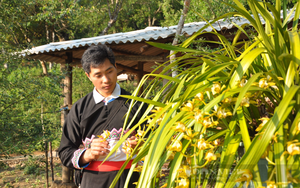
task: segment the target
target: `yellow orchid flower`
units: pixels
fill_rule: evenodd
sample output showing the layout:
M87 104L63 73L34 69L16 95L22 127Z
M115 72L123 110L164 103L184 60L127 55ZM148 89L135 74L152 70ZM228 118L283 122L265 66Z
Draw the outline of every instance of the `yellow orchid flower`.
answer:
M161 117L157 119L156 123L159 125L160 125L160 124L163 119L163 117Z
M180 122L176 122L175 125L177 126L174 126L171 128L178 132L185 132L186 130L186 125L184 123Z
M276 183L273 181L266 181L265 183L267 184L267 188L277 188Z
M196 110L194 114L194 118L198 124L199 123L200 123L203 118L203 114L204 115L201 110Z
M263 122L257 127L255 131L259 132L263 127L269 120L269 118L267 117L265 117L258 119Z
M168 147L170 151L174 151L179 152L182 150L182 143L178 140L174 140L172 144L173 145L171 145Z
M194 102L193 101L189 101L184 105L185 106L180 109L183 111L192 112L194 109Z
M216 160L220 155L221 154L216 154L211 150L209 150L206 154L204 159L208 162Z
M232 113L228 110L223 109L225 108L220 107L219 106L215 112L216 115L218 119L225 118L228 116L232 116Z
M263 78L259 80L259 84L257 85L261 88L264 88L265 89L269 87L268 82L266 78Z
M166 183L159 188L166 188L168 184Z
M221 144L221 140L219 139L217 139L213 141L213 145L216 146L220 146Z
M154 119L148 118L147 123L148 124L150 124L153 120Z
M260 79L258 83L258 86L262 88L266 89L271 86L275 86L275 84L276 83L272 82L272 77L268 75L267 76L267 77ZM281 79L279 78L278 78L279 80Z
M189 188L189 180L186 178L181 178L180 180L176 180L176 181L178 184L179 185L174 188Z
M103 141L107 140L108 139L110 135L110 131L106 130L103 130L103 133L99 136L98 134L98 137L103 139Z
M248 81L247 78L246 80L244 76L243 79L240 81L238 81L237 86L240 87L244 87Z
M144 136L145 132L144 130L139 130L141 129L137 130L137 132L136 136L140 138Z
M210 148L214 148L212 145L205 141L206 140L202 138L202 135L201 135L199 140L197 141L197 145L195 146L197 146L199 150L204 150Z
M242 169L244 170L241 170L237 173L242 175L241 176L241 177L234 181L237 182L245 182L245 181L247 182L246 186L247 188L250 182L253 178L253 176L250 170L246 169Z
M232 97L229 97L225 98L223 101L222 99L222 103L227 104L227 105L233 102L234 101Z
M242 100L240 104L242 106L249 107L250 105L250 99L249 98L245 96Z
M186 165L181 166L178 170L179 174L178 173L178 177L187 178L191 176L191 170L190 166Z
M133 170L136 172L141 172L143 168L144 167L140 165L138 166Z
M221 92L221 84L220 83L216 83L212 85L214 86L211 88L211 90L213 95L217 94Z
M164 107L155 107L155 109L154 109L150 112L156 113L160 112L163 108Z
M132 148L130 146L129 140L126 140L122 147L122 151L127 154L131 154L132 152Z
M278 137L278 132L277 132L272 136L272 140L276 143L278 142L277 135Z
M198 93L195 97L195 100L203 101L204 97L204 94L202 92Z
M186 133L183 137L188 140L190 140L194 138L195 136L199 134L198 132L194 132L194 134L191 128L190 128L186 130Z
M207 128L212 127L219 124L218 123L217 121L210 121L212 120L208 117L207 117L203 119L202 124L204 129L201 131L204 132Z
M296 155L300 154L300 147L297 145L300 145L300 143L294 143L294 141L290 142L287 143L288 147L287 145L287 150L288 154L294 156L292 155Z

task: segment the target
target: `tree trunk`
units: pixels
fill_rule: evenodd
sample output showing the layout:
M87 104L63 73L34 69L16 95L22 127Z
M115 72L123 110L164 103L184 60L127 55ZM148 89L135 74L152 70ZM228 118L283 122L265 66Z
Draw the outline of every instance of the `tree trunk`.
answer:
M43 71L43 73L44 75L48 75L47 67L44 61L40 61Z
M66 54L68 58L65 63L61 65L61 69L62 71L65 75L65 77L63 81L64 85L63 88L64 102L63 106L64 108L67 107L68 109L60 111L62 112L61 117L61 125L63 126L66 116L68 113L68 112L72 105L72 68L70 65L70 64L72 61L72 52L66 52ZM73 177L70 176L73 176L72 170L64 166L62 166L62 182L65 183L72 183Z
M184 2L184 6L183 11L180 18L177 28L175 36L173 41L172 44L174 46L178 44L178 38L180 35L182 31L183 25L184 27L184 23L188 10L189 10L190 2L192 0L185 0ZM176 57L175 51L171 50L170 53L171 57L170 55L170 63L173 63ZM176 68L172 70L172 77L174 77L178 74L176 70Z

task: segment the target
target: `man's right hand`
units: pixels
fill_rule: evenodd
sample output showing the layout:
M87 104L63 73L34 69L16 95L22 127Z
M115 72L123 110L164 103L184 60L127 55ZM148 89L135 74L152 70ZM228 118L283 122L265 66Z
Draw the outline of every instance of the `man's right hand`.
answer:
M91 144L91 148L87 149L81 156L79 161L79 165L81 166L90 162L94 160L97 160L100 156L104 156L108 154L110 152L109 147L110 149L109 142L104 140L100 138L94 138Z

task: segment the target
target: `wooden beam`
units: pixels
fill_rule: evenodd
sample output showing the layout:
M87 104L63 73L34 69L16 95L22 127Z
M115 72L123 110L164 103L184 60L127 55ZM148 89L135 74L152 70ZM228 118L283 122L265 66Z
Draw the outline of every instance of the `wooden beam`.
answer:
M116 55L115 58L116 61L147 61L164 62L164 57L162 56L152 56L134 55ZM65 55L61 56L59 56L52 54L43 54L45 55L61 59L66 60L69 58ZM72 60L72 64L77 64L81 63L81 59L77 58L73 58Z
M151 56L135 55L116 55L115 58L116 61L141 61L145 62L150 61L160 62L164 62L164 57L160 56ZM77 58L73 58L72 64L77 63L81 63L81 59ZM63 59L65 58L63 57L62 57Z
M119 63L116 63L117 69L120 69L125 71L126 72L132 73L135 74L140 74L139 70L132 67L130 67L123 65ZM81 64L80 60L75 60L73 59L71 66L76 66L81 65ZM143 75L145 74L149 74L150 72L143 71L142 73ZM133 66L136 67L136 66L137 65Z
M135 55L116 55L115 57L116 61L150 61L163 62L164 58L161 56L151 56Z
M147 44L145 45L141 47L140 46L140 51L141 53L145 52L149 49L149 45Z
M149 74L149 72L146 72L142 70L142 73L141 71L140 73L141 70L135 69L131 67L125 66L121 64L118 64L117 62L117 68L119 69L126 70L124 71L129 72L137 75L140 74L144 75L145 74Z
M124 70L122 71L118 73L117 72L117 76L122 75L120 74L125 74L127 72Z

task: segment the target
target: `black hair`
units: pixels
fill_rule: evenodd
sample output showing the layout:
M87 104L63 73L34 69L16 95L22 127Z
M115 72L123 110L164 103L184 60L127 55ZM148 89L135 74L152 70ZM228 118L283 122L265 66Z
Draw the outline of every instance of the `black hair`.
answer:
M91 67L98 67L101 63L102 65L107 58L113 66L116 67L115 62L115 58L112 50L108 47L106 45L100 44L101 45L91 46L83 53L81 60L82 68L83 68L85 72L89 74L91 71Z

